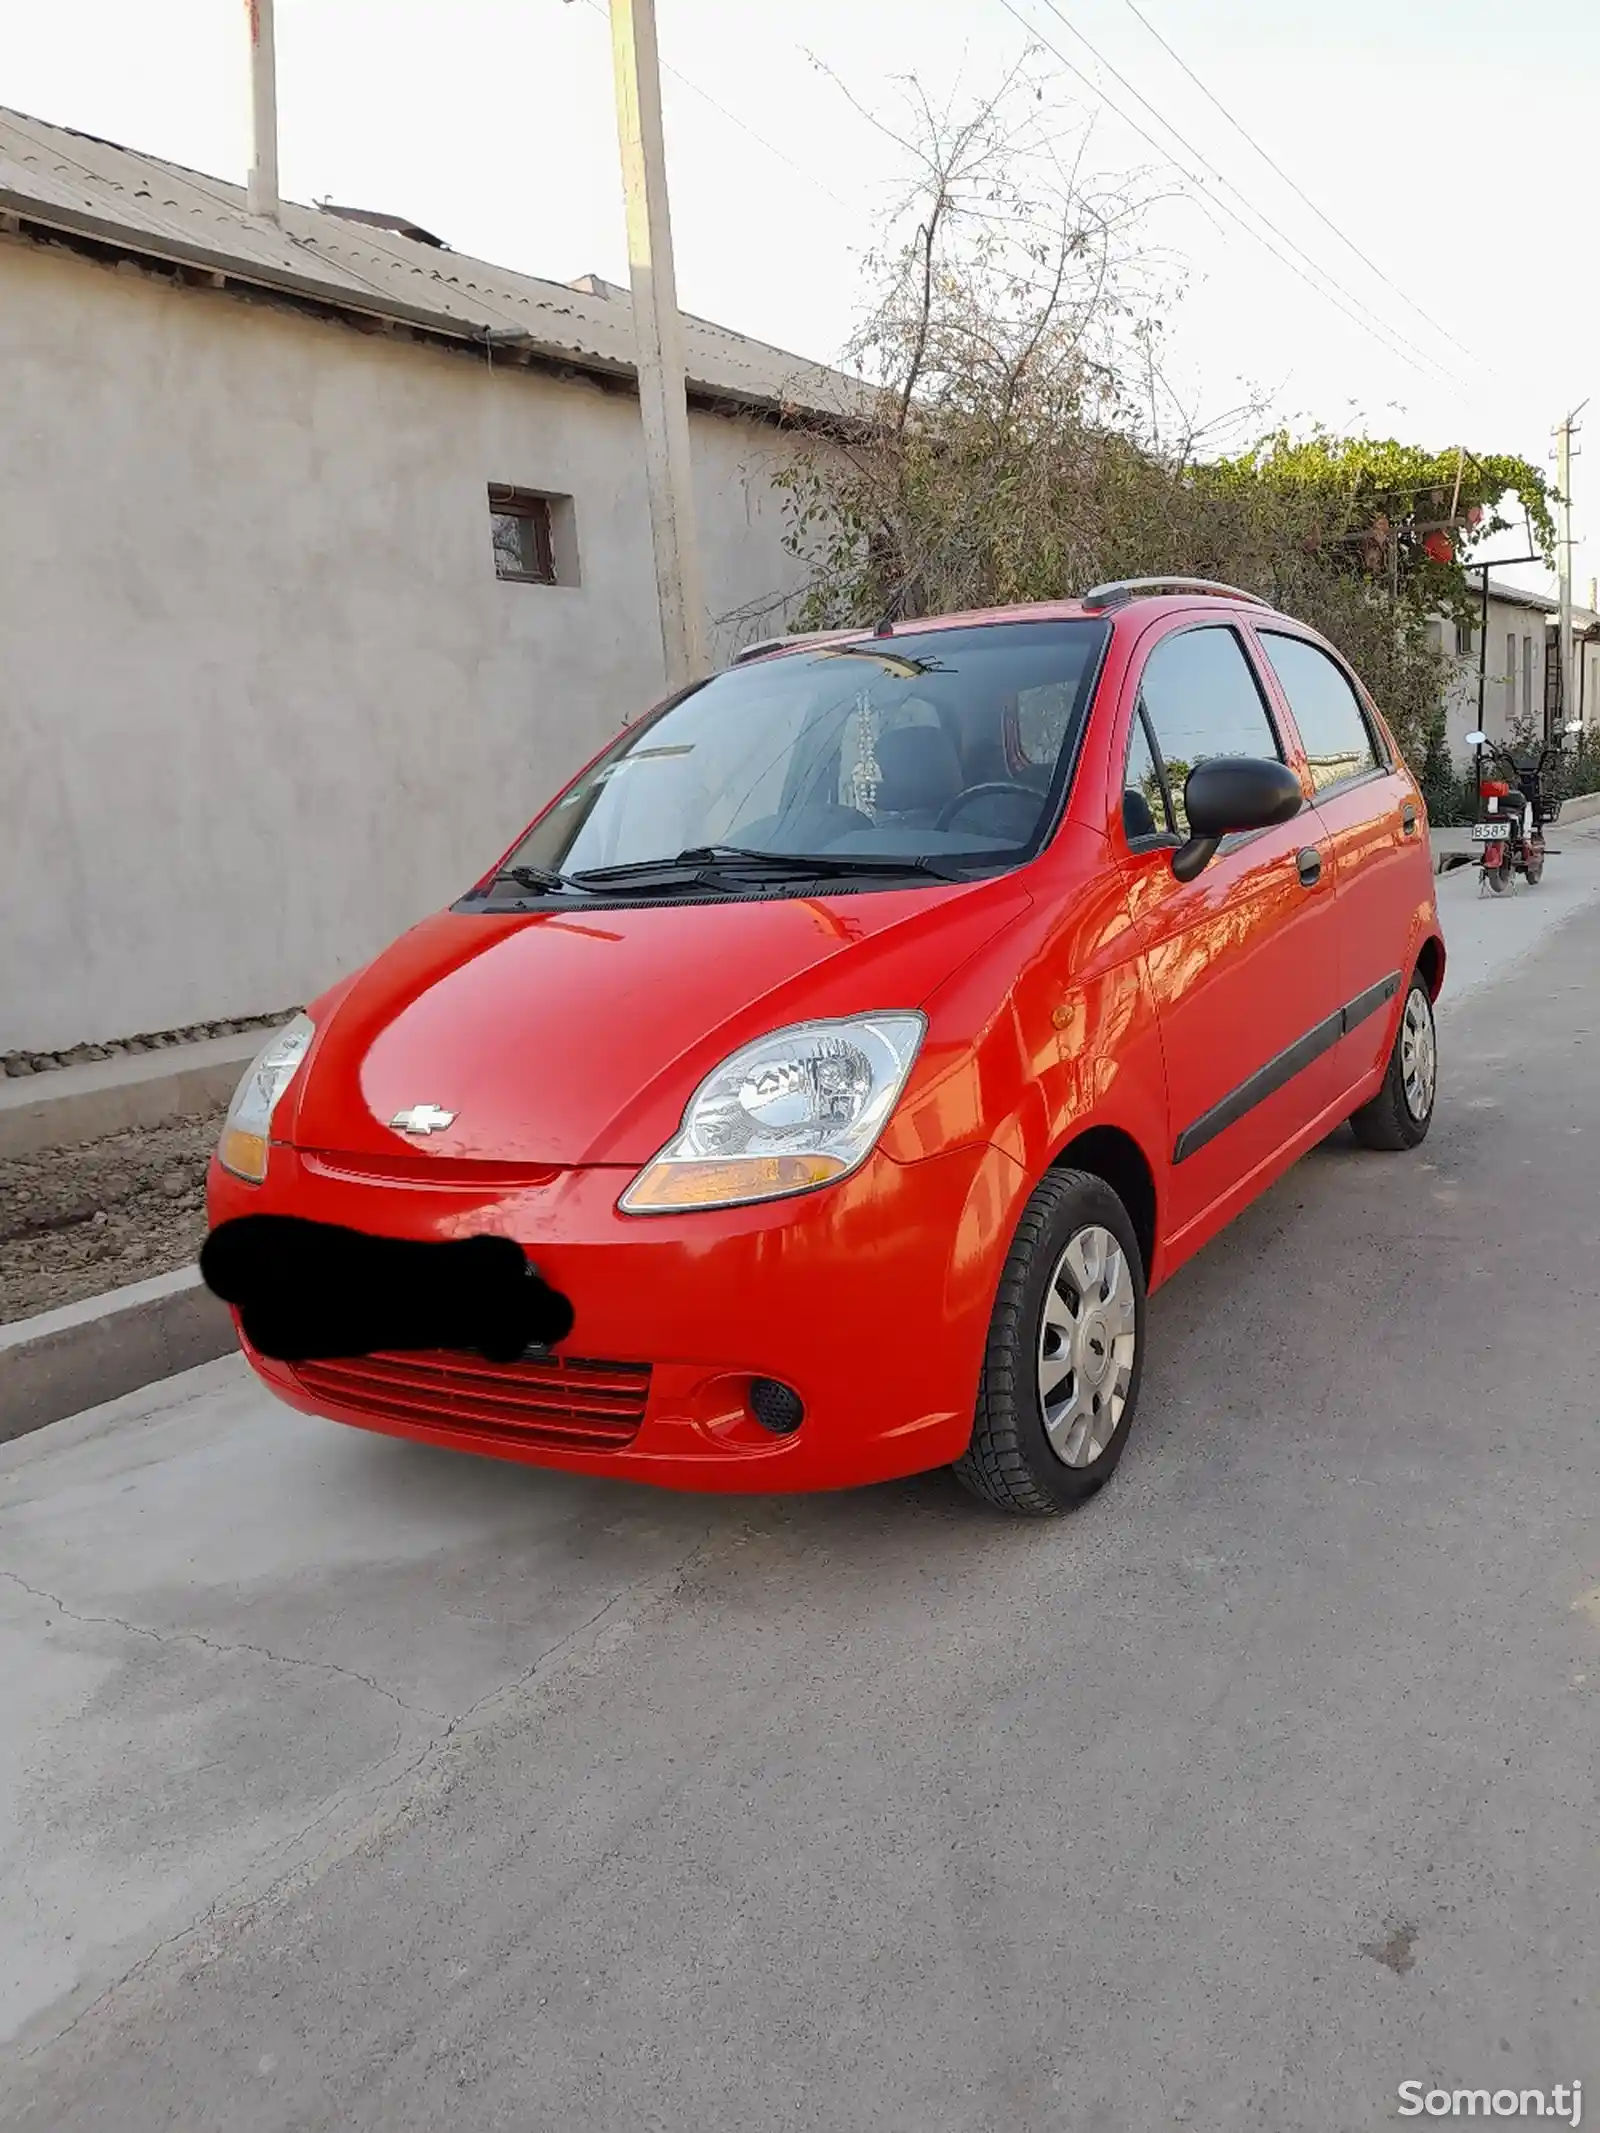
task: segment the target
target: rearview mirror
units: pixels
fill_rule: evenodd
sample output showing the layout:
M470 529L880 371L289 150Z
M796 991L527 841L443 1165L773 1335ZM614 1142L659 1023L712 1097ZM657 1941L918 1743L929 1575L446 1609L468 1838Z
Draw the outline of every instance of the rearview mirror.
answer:
M1298 776L1278 760L1220 757L1199 764L1191 771L1185 784L1184 804L1190 831L1189 840L1173 854L1173 873L1180 882L1192 881L1210 863L1225 836L1277 826L1292 819L1304 805Z
M1570 735L1581 734L1584 730L1584 721L1576 720L1566 724L1563 730L1565 734Z
M1465 738L1465 745L1475 748L1486 746L1488 738L1484 732L1476 730L1467 734Z

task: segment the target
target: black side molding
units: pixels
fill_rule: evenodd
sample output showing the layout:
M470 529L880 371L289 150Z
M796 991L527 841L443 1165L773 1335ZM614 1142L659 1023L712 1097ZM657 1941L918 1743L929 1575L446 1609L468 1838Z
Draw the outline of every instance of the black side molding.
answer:
M1400 988L1402 974L1394 972L1356 997L1343 1010L1344 1032L1348 1033L1376 1013L1394 997Z
M1175 1144L1173 1162L1178 1165L1199 1151L1340 1042L1343 1036L1376 1013L1399 992L1402 974L1396 971L1362 993L1291 1044L1180 1133Z

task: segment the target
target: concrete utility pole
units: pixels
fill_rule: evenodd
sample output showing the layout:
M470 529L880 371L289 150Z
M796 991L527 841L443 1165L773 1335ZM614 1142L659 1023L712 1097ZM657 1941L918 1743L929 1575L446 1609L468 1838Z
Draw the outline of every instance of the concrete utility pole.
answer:
M637 370L663 649L669 690L679 689L709 672L705 611L694 511L681 317L676 297L667 191L654 0L610 0L618 125L626 203Z
M252 160L248 178L247 201L249 214L277 223L281 221L278 164L274 0L245 0L251 47Z
M1557 484L1560 495L1558 544L1559 596L1559 627L1560 721L1563 726L1573 718L1572 670L1573 666L1571 470L1573 437L1579 430L1577 419L1587 400L1567 414L1557 431Z

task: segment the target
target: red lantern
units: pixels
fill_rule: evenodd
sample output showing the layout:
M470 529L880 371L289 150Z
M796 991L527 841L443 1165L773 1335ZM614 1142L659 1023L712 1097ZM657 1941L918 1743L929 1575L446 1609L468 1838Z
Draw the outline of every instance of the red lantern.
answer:
M1451 564L1455 558L1454 548L1449 536L1439 530L1426 535L1422 544L1424 552L1432 562L1443 565Z

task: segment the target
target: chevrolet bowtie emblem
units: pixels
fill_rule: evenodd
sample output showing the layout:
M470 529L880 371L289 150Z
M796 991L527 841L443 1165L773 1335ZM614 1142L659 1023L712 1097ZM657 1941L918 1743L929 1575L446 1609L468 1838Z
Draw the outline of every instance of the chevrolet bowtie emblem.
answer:
M449 1127L456 1117L455 1112L438 1108L429 1102L413 1106L396 1114L390 1121L391 1128L405 1133L424 1136Z

